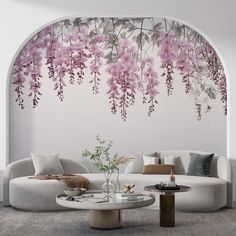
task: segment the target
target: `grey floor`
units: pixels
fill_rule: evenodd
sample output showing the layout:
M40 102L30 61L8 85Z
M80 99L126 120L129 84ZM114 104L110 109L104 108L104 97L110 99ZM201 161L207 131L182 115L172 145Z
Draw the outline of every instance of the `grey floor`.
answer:
M27 212L16 210L10 207L0 207L0 236L50 236L72 236L105 235L139 235L146 236L146 235L181 236L236 236L236 209L224 209L215 213L190 213L176 212L176 227L172 228L163 228L159 226L159 215L157 210L143 209L139 209L125 210L122 212L123 222L122 228L117 230L109 230L105 231L90 229L87 219L88 213L89 212L85 211L48 212L48 213Z

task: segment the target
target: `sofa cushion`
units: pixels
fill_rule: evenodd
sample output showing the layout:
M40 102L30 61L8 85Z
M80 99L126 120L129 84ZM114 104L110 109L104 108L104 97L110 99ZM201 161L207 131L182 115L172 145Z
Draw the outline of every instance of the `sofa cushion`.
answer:
M20 177L12 179L9 184L9 201L11 206L21 209L26 210L45 210L66 209L58 205L57 206L55 199L57 194L63 193L63 191L66 186L63 181L51 180L45 180L29 179L30 176L23 176L25 177Z
M161 164L160 153L156 152L149 154L144 154L143 157L144 166L149 165L157 164Z
M175 164L177 157L176 155L168 155L163 157L164 161L164 164L173 165L175 166Z
M125 170L125 174L142 174L143 172L144 167L143 156L141 155L135 155L133 160L129 163Z
M176 184L190 186L191 190L187 192L175 194L176 202L176 209L184 210L197 211L212 211L221 208L225 206L227 201L227 182L223 179L211 177L194 176L182 175L175 175L175 180ZM138 192L144 192L144 186L152 185L169 180L169 175L159 175L151 174L147 175L139 174L120 174L119 179L119 183L122 191L123 185L127 183L135 184L134 190ZM105 182L104 176L100 174L86 174L85 176L89 179L90 183L90 188L95 190L101 189L101 185ZM156 197L156 201L153 207L157 207L159 200L159 193L151 192L146 192L148 194L153 193ZM113 183L118 186L115 175L113 175Z
M210 176L210 172L211 162L214 155L215 154L206 154L190 153L191 158L189 163L187 175L204 176Z
M142 154L131 155L134 157L132 161L129 163L125 169L124 173L127 174L142 174L144 170L144 165L155 164L159 164L161 163L160 154L159 152L155 152L155 153L140 155Z
M162 164L158 164L154 165L148 165L144 166L144 170L143 174L171 174L171 169L175 175L176 171L175 173L175 167L174 165Z
M63 174L64 172L64 171L60 162L58 154L50 155L43 154L39 154L31 153L31 155L33 163L35 170L35 175L44 175L59 174Z

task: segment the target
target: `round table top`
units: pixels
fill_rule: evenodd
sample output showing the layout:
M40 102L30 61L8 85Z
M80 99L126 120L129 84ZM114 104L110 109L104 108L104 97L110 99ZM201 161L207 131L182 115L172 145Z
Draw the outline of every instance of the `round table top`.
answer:
M119 199L115 197L115 194L112 194L112 198L109 198L109 201L106 201L104 193L100 192L89 192L89 191L79 197L75 197L76 201L73 201L72 198L71 198L64 194L61 194L57 195L56 200L57 204L58 204L65 207L77 209L98 210L107 210L126 209L144 207L153 204L155 201L155 197L151 194L143 194L144 198L143 199L129 200Z
M158 192L171 193L186 192L191 190L191 187L183 185L177 185L181 188L179 189L159 189L154 185L148 185L150 186L146 186L145 185L144 190L149 191Z

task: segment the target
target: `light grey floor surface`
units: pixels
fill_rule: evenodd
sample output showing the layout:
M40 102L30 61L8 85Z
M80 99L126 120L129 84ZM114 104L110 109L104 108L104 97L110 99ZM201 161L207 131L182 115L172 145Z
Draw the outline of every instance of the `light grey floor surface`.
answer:
M176 212L176 227L170 228L164 228L159 226L159 213L157 210L141 209L123 210L122 215L123 221L122 228L117 230L108 230L104 231L91 229L88 224L88 211L72 211L40 213L34 212L27 212L16 210L10 207L0 207L0 235L3 236L77 236L104 235L138 235L147 236L147 235L168 236L236 236L236 209L224 209L214 213L190 213Z

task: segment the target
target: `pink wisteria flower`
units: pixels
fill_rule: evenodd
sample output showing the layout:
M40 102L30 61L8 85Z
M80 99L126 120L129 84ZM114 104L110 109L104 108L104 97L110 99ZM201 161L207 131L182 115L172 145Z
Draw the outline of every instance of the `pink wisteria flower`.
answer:
M36 107L40 99L41 92L40 91L41 85L40 80L42 76L41 74L42 62L42 53L40 49L37 45L38 45L41 38L39 38L36 34L21 51L14 65L14 79L13 84L16 85L15 91L16 91L18 95L16 100L21 107L21 108L25 108L23 104L24 100L22 97L23 93L24 84L26 80L26 76L30 77L29 84L29 96L32 97L33 107L33 108Z
M93 37L90 43L90 45L89 50L92 56L92 59L90 67L91 73L90 73L93 77L92 81L91 79L89 83L93 83L93 92L94 94L98 94L99 91L98 88L99 85L101 80L100 77L100 69L102 65L102 60L104 56L103 48L106 37L107 36L100 34L102 35L97 35Z
M70 83L73 84L75 83L75 77L76 73L78 75L77 79L77 83L80 84L83 82L84 76L85 75L84 70L86 67L86 62L91 55L88 51L88 47L89 43L88 38L88 30L86 26L82 26L77 29L75 29L71 32L65 36L65 42L68 44L64 47L66 47L64 51L66 58L65 62L70 79Z
M48 27L49 34L48 32L49 38L49 42L47 47L46 48L46 65L48 69L48 77L53 80L54 80L54 73L55 67L54 63L55 55L56 50L60 47L60 44L58 38L57 38L53 27Z
M16 92L17 96L16 100L15 100L21 108L22 109L24 109L24 100L22 96L23 96L23 90L25 86L25 84L24 86L26 80L24 72L24 66L23 68L24 63L24 59L22 53L20 53L16 59L16 60L13 67L12 82L12 83L15 87L14 91Z
M63 42L59 42L57 38L53 43L50 51L48 51L49 58L51 58L53 63L53 70L50 74L55 84L54 88L57 92L57 95L61 101L64 99L64 87L66 87L66 83L65 80L67 75L69 75L69 80L70 84L75 84L75 76L77 73L77 83L80 84L83 82L84 76L84 70L86 67L86 62L90 57L90 53L88 52L88 48L87 27L83 26L69 33L64 35Z
M149 104L148 116L152 114L158 101L159 87L159 78L157 74L157 60L153 55L159 55L161 62L161 70L167 89L167 94L171 95L173 91L173 81L174 73L178 73L182 78L187 95L194 97L198 118L201 119L202 113L210 111L212 106L211 101L220 94L226 116L227 113L227 97L226 78L222 64L216 52L204 38L189 28L174 21L165 20L155 23L156 19L151 19L154 24L150 24L150 19L145 18L140 19L92 18L77 18L69 20L63 20L47 27L33 36L20 52L13 65L12 80L17 97L16 101L20 107L24 109L24 90L29 91L28 95L32 98L34 108L40 101L42 81L42 73L44 66L48 68L48 77L54 84L54 88L60 100L64 100L64 88L69 84L80 84L87 79L92 85L93 93L98 94L101 81L101 74L104 66L110 78L107 82L109 98L112 113L116 114L120 109L122 119L127 120L127 109L136 102L136 92L142 92L143 102Z
M130 41L128 39L124 39L120 41L117 49L118 53L118 60L116 63L112 63L108 66L107 71L111 77L108 81L109 91L108 91L110 102L112 106L111 109L112 113L116 114L117 108L118 106L121 110L121 116L124 121L127 117L127 112L126 110L129 106L134 104L136 91L137 86L139 77L137 71L138 73L138 67L135 60L136 55L137 51Z
M54 85L54 90L58 91L57 92L57 95L61 101L64 99L64 88L66 85L64 78L66 74L66 64L65 62L68 57L68 53L66 49L62 46L60 47L59 47L55 53L54 66L55 64L54 72L54 76L53 80L55 84Z
M94 63L93 64L92 63L90 67L91 71L91 74L98 74L99 72L99 65Z
M158 53L161 59L161 66L165 71L162 76L166 76L166 82L165 82L167 86L167 94L170 95L172 94L173 90L173 76L174 70L173 72L174 64L174 60L176 56L177 49L176 38L177 38L175 34L172 32L168 32L170 33L162 33L162 38L159 51Z
M196 65L195 55L193 45L190 43L186 42L182 42L180 43L179 44L179 49L178 54L177 54L175 59L176 61L176 68L180 70L181 75L185 76L192 75L192 73L194 73Z
M144 59L141 62L142 71L144 76L144 84L146 84L145 92L145 96L148 96L149 109L148 113L149 117L155 109L155 104L157 104L158 103L156 97L159 93L157 89L159 83L157 75L157 73L154 68L154 60L152 57L148 57Z
M184 84L185 82L185 92L188 93L191 88L191 84L189 79L190 77L194 77L194 73L196 70L198 62L197 54L196 54L193 46L192 43L181 41L179 39L178 44L178 51L176 54L176 59L175 57L176 64L176 68L180 71L180 75L182 75L183 81Z

